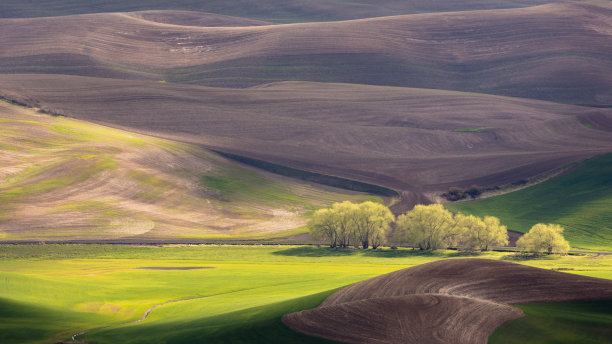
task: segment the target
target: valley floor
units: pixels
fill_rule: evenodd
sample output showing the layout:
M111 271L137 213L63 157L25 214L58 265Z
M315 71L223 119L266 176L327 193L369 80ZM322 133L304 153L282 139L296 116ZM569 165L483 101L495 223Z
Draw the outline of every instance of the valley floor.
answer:
M45 343L53 341L69 341L73 334L89 331L75 338L80 341L102 343L158 343L229 342L235 343L278 342L295 343L318 343L322 341L294 333L281 324L280 317L284 314L315 307L332 292L338 288L388 272L441 259L467 258L455 252L425 253L406 249L392 250L339 250L309 246L253 245L196 245L140 246L108 245L1 245L0 250L0 342L5 343ZM602 278L612 279L612 256L586 254L552 258L522 259L511 253L493 252L471 257L506 260L537 267ZM132 322L143 318L148 309L146 320Z

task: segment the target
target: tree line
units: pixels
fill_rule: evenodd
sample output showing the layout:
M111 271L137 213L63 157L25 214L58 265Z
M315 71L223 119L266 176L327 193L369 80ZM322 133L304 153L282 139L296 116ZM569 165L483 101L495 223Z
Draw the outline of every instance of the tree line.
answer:
M386 243L391 227L395 228L392 238L393 242L424 250L434 250L455 247L460 250L473 252L489 250L492 246L504 246L508 244L508 234L506 226L502 225L499 219L493 216L477 217L473 215L453 214L439 204L417 205L411 210L396 218L386 206L370 201L357 204L346 201L316 211L309 224L311 236L317 240L326 240L331 248L360 247L364 249L371 247L375 249ZM550 254L554 253L565 254L569 251L569 244L562 236L563 228L555 224L540 224L533 225L531 230L517 241L517 247L529 252Z

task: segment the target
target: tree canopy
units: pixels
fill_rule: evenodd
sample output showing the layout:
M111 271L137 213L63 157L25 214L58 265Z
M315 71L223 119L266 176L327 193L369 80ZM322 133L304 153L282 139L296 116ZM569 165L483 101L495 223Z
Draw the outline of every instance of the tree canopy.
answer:
M459 237L459 249L467 251L486 251L492 246L502 246L508 244L508 235L506 226L501 225L498 218L491 216L487 216L483 219L472 215L465 215L459 214L455 216L456 227L458 227Z
M365 249L371 246L375 249L385 242L389 228L389 224L395 220L394 216L386 206L376 203L370 201L357 204L347 201L340 203L335 203L329 208L320 209L315 212L312 219L309 224L311 235L314 239L328 240L330 247L341 247L360 246Z
M433 204L429 205L416 205L413 209L398 217L396 225L396 233L395 238L401 242L407 243L422 250L433 250L445 248L452 246L456 243L458 233L452 213L447 210L440 204Z
M546 253L549 254L567 254L570 248L569 244L562 235L564 228L556 224L548 224L538 223L532 227L528 233L527 233L517 241L517 247L524 250L538 254Z

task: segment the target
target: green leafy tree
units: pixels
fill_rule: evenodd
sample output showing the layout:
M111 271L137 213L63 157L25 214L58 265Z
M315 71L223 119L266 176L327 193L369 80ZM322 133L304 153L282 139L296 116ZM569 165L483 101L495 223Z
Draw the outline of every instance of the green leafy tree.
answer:
M338 226L336 217L333 211L328 208L323 208L325 209L320 209L315 212L309 224L310 232L311 237L316 240L326 240L329 242L329 246L333 248L337 246L338 244L337 228Z
M389 208L381 204L368 201L357 205L352 216L353 233L355 237L354 244L360 244L365 250L371 245L375 249L385 242L390 223L396 220Z
M329 208L320 209L315 212L309 224L311 236L315 239L328 240L330 247L348 247L352 245L364 247L364 249L370 247L377 248L385 242L390 223L394 220L394 216L386 206L372 202L364 202L359 204L355 204L348 201L340 203L335 203Z
M338 247L345 248L350 246L351 240L355 238L354 229L354 217L358 208L358 205L348 201L339 203L335 203L329 208L319 209L314 213L309 225L311 235L314 239L321 240L327 240L331 248Z
M413 209L398 217L395 237L398 241L407 243L422 250L433 250L446 248L455 244L457 237L457 229L452 214L440 204L432 204L430 205L416 205Z
M486 216L484 220L472 215L467 216L458 214L455 218L457 229L459 231L460 239L459 249L467 251L486 251L492 246L498 245L500 246L508 244L508 235L506 226L501 225L498 218L491 216Z
M564 238L562 234L564 228L556 224L548 224L538 223L532 227L528 233L527 233L517 241L517 247L526 251L538 254L546 253L547 254L567 254L570 248L569 243Z
M355 230L354 223L354 218L358 209L358 205L349 201L345 201L340 203L334 203L331 208L331 210L336 221L336 235L338 239L338 246L343 248L350 247L352 239L355 239L354 230Z

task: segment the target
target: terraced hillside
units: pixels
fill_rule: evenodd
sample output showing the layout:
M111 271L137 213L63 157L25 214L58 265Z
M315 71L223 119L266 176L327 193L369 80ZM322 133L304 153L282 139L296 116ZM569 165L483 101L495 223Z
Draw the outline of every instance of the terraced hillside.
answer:
M450 209L456 212L484 215L493 215L499 217L510 230L526 233L533 225L540 222L561 224L565 228L564 235L574 248L586 248L598 250L612 250L612 183L612 154L607 154L587 161L576 169L564 175L525 189L499 196L470 202L453 203L445 205Z
M292 235L304 225L308 211L345 199L361 200L369 197L297 182L245 168L195 146L150 137L61 117L53 117L0 101L0 240L39 240L43 241L88 240L116 240L127 241L216 239L223 238L265 238Z
M423 201L426 193L444 191L450 186L468 186L472 184L491 186L509 183L612 149L611 132L586 127L581 119L596 115L612 120L611 111L513 98L445 91L339 84L287 82L246 89L223 89L163 83L48 75L2 75L0 79L0 93L9 98L67 116L129 128L212 147L216 149L307 170L341 176L403 191L410 202ZM481 131L465 129L487 127Z
M572 3L547 5L516 9L406 15L335 22L276 25L258 25L242 20L228 20L244 27L217 27L220 20L210 16L196 21L203 26L208 20L214 27L173 25L182 23L193 25L194 15L170 13L171 20L161 20L138 13L115 13L78 15L64 17L0 20L0 46L0 73L22 73L41 72L124 78L141 78L228 87L244 87L276 81L299 80L358 83L467 91L533 98L568 103L599 106L612 106L612 25L609 21L612 11L608 2L597 5Z

